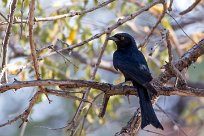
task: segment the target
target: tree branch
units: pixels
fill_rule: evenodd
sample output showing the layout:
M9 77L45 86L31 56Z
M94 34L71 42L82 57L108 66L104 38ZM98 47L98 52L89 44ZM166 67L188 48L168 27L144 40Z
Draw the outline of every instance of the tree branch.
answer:
M35 0L31 0L30 6L29 9L29 22L28 20L29 28L29 39L31 51L32 61L33 59L34 68L37 81L38 80L40 80L39 67L37 59L36 51L33 38L33 32L34 18L35 2ZM20 115L22 116L17 116L22 119L22 123L21 123L20 127L26 122L28 122L28 117L39 96L43 91L38 91L37 91L32 98L29 103L29 105L27 109ZM40 86L38 87L42 90L42 86ZM16 121L16 118L15 119Z
M116 0L109 0L105 2L103 2L97 6L86 10L78 11L72 11L69 13L60 15L45 17L38 17L34 18L34 23L37 22L53 21L60 19L67 18L67 17L71 17L83 15L90 12L94 11L107 5L113 2L114 1ZM17 24L22 23L26 23L30 20L22 19L17 19L12 23ZM1 22L0 25L5 25L9 22Z
M0 16L2 16L5 20L6 21L8 22L8 19L7 18L4 14L0 12Z
M102 83L94 81L78 80L59 80L49 79L47 80L42 80L22 81L16 81L12 83L6 84L0 86L0 93L3 93L9 90L15 89L13 90L17 91L21 88L28 87L45 86L43 87L50 86L58 86L62 89L65 90L81 88L88 87L99 90L103 91L106 95L110 96L119 95L127 95L125 94L133 95L137 95L137 89L132 86L127 86L115 85L107 83ZM204 89L199 89L190 87L182 88L184 89L179 89L172 87L158 86L154 85L154 87L156 87L158 91L158 95L163 95L168 96L172 95L187 96L193 96L204 97ZM49 90L51 91L47 91L47 92L52 94L53 91L61 91L59 90ZM68 92L64 92L65 94Z
M188 68L192 63L196 62L197 58L204 54L204 39L202 39L199 43L193 46L193 48L189 49L187 52L182 55L180 59L177 60L174 64L176 68L180 71L181 71L185 68ZM172 76L169 72L165 70L165 71L161 73L159 77L154 80L155 81L156 81L162 84L165 84Z
M33 32L34 18L35 1L36 0L32 0L30 4L29 15L29 19L28 23L29 27L29 38L31 53L32 58L34 66L36 78L39 79L40 79L39 68L39 66L37 58L36 48L34 44L33 36Z
M152 35L154 31L160 23L164 16L165 16L165 11L166 13L167 7L165 1L162 1L163 9L163 10L155 25L152 27L149 33L145 38L143 42L137 47L140 48L145 46L149 40L150 36Z
M191 11L198 5L201 0L196 0L194 3L185 10L179 13L181 15L187 14L187 13Z
M3 57L2 64L2 68L6 67L8 60L8 53L7 55L8 50L8 46L11 32L11 30L13 23L14 17L14 13L16 8L17 2L17 0L13 0L10 7L10 11L9 18L7 24L8 22L8 25L6 29L6 34L3 40ZM3 79L2 82L4 83L8 81L7 76L7 70L5 70L3 75Z

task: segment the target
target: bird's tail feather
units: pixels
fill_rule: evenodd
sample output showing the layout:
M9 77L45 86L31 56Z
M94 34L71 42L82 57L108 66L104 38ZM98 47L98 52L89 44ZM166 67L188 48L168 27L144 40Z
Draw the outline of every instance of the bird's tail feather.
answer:
M149 96L148 93L147 89L142 86L137 84L138 83L133 82L133 85L137 87L138 93L140 104L141 112L142 120L141 127L142 129L148 125L150 124L157 128L159 128L163 130L163 127L159 121L156 115L152 106L152 104Z

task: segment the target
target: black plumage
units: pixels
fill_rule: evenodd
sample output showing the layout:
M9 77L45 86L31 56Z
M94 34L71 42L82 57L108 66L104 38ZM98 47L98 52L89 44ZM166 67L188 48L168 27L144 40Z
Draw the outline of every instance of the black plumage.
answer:
M151 124L155 127L163 130L163 128L158 119L156 115L152 106L150 95L152 94L156 94L157 92L154 88L150 83L152 79L152 77L148 67L147 63L143 54L137 49L135 40L132 36L126 33L118 33L111 37L109 37L109 40L113 40L116 44L117 45L117 49L114 53L113 58L113 64L116 70L120 70L123 74L125 78L125 81L131 81L136 88L137 88L139 99L141 111L142 119L141 127L142 129L148 125Z

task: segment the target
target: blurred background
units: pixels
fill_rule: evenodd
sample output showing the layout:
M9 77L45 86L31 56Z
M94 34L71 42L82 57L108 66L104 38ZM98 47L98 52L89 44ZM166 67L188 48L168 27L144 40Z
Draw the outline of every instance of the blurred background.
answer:
M34 26L34 38L39 57L54 51L45 47L52 44L56 50L78 43L102 31L122 17L126 16L131 13L135 12L143 6L153 1L151 0L116 0L116 1L104 7L84 15L66 18L53 21L46 21L36 22ZM161 96L157 103L163 110L155 106L155 109L158 117L165 129L164 131L157 130L150 126L144 129L139 131L139 136L154 136L158 135L173 136L177 135L182 136L190 135L193 136L203 136L204 120L204 99L196 97ZM51 129L64 127L71 120L80 102L56 96L48 95L52 101L50 104L43 94L34 107L29 118L29 122L20 128L21 120L6 126L0 128L0 136L68 136L69 132L64 129L51 130ZM55 79L59 80L70 79L77 79L90 80L93 69L106 36L101 37L73 50L72 52L61 52L72 62L67 62L61 55L57 54L47 57L39 61L40 67L40 71L42 79ZM187 14L182 16L178 14L191 5L195 1L191 0L174 0L170 14L175 18L167 15L163 18L161 24L170 31L172 46L173 44L173 59L176 60L186 51L194 46L194 41L197 42L204 38L204 1L201 1L197 7ZM98 115L102 101L102 95L95 102L88 114L81 135L92 136L96 136L113 135L123 127L131 117L139 106L137 97L131 95L129 104L126 96L115 96L110 99L105 117L99 120ZM20 24L13 25L9 46L9 82L12 83L16 79L22 81L35 79L34 69L28 64L31 62L29 41L28 40L28 24L23 24L22 37L20 34ZM17 91L8 91L0 95L0 125L15 117L24 111L33 95L38 89L34 87L20 89ZM71 11L79 11L96 6L106 0L36 0L35 17L46 17L68 13ZM157 5L116 29L112 34L119 32L126 32L133 35L138 45L143 42L144 39L156 22L162 11L162 5ZM159 28L157 28L151 36L146 46L141 49L148 61L153 77L156 77L162 71L161 67L168 61L168 57L167 50L163 42ZM95 79L97 81L117 84L125 80L120 73L114 70L112 63L112 54L116 48L114 42L109 42L104 54ZM198 88L204 88L204 71L204 61L202 56L193 65L183 71L190 86ZM30 0L19 0L17 6L15 13L15 17L20 18L21 14L22 2L24 3L23 12L23 19L28 19L29 4ZM0 12L7 17L9 10L10 0L2 0L0 3ZM1 46L5 33L6 27L4 18L0 15L0 40ZM101 92L92 88L88 99L91 100ZM80 124L78 130L75 135L79 135L82 123ZM85 106L82 112L83 114L89 109ZM168 83L171 85L175 83L175 78ZM83 94L75 94L80 97ZM62 43L64 40L68 45Z

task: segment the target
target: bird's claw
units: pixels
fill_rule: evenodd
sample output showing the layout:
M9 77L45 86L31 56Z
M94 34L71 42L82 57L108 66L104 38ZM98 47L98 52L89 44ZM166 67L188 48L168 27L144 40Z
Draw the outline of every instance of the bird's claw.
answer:
M119 83L118 86L122 86L123 87L127 85L130 85L132 83L129 81L124 81L126 82Z

